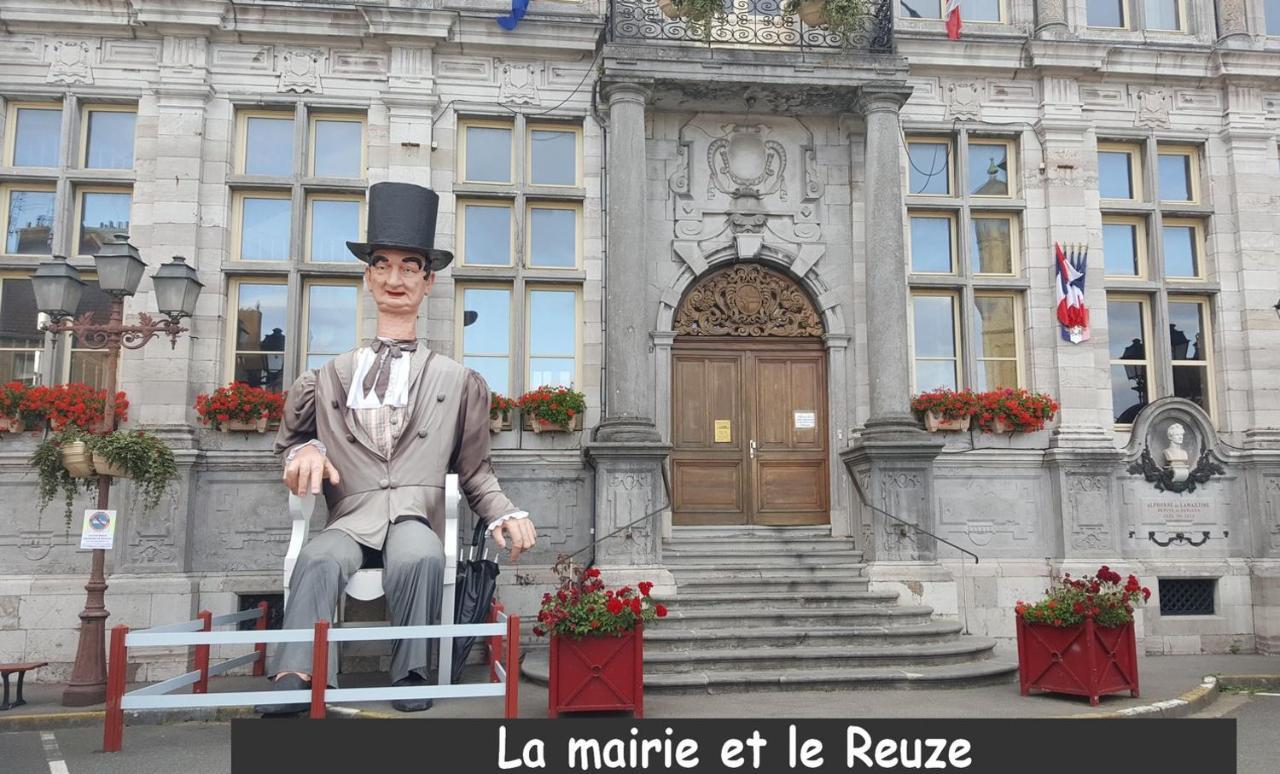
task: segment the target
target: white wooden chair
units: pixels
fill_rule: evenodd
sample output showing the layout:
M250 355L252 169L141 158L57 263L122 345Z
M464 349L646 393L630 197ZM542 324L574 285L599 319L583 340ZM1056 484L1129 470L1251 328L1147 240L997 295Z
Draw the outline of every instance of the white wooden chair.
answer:
M458 538L458 520L460 497L457 474L448 474L445 483L445 513L444 565L440 624L453 624L455 615L455 595L457 572ZM287 605L291 578L297 559L309 535L311 518L315 507L315 496L309 494L302 497L289 493L289 507L292 523L290 543L284 560L283 575L284 600ZM359 569L348 580L345 594L361 601L372 601L384 595L382 582L383 570L379 568ZM439 639L438 685L449 685L452 671L452 638L444 637ZM331 643L329 659L337 665L336 643ZM334 620L340 621L344 597L340 597Z

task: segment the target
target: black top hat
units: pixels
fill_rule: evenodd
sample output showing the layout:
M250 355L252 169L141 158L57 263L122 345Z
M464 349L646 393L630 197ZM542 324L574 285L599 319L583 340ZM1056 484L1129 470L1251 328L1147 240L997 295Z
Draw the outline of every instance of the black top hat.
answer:
M427 257L427 269L434 272L446 267L453 259L453 253L433 248L436 226L439 198L432 189L412 184L392 182L379 182L369 188L367 242L346 242L347 246L356 257L367 263L371 262L371 254L379 248L395 248L420 252Z

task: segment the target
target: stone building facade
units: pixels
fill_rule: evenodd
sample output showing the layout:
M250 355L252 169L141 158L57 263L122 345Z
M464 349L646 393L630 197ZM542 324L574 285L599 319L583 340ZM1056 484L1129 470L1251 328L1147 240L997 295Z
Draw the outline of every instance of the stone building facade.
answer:
M1050 576L1109 564L1140 575L1156 592L1140 631L1148 653L1280 650L1280 317L1280 224L1280 9L1261 0L1180 0L1106 8L1092 0L1000 0L974 5L959 42L946 41L938 2L910 0L848 41L780 14L775 0L741 0L707 32L661 13L655 0L538 0L512 33L493 23L510 5L497 0L278 3L202 0L59 3L23 0L0 7L2 266L3 377L45 382L97 379L98 355L38 334L26 274L53 253L91 269L94 240L123 227L151 266L183 254L206 285L188 338L126 353L120 371L133 425L156 428L176 447L183 476L173 499L151 514L124 510L106 598L113 621L145 628L278 593L289 524L270 436L211 432L196 422L194 397L240 377L276 388L373 332L373 311L340 240L360 233L366 185L385 179L428 184L441 194L440 243L459 257L438 279L419 329L432 348L467 362L509 396L545 383L571 383L588 396L582 433L537 435L519 426L494 434L495 462L506 489L539 523L539 550L504 574L503 595L527 609L546 586L555 554L583 550L604 566L680 593L661 555L683 526L826 525L864 551L870 583L1008 645L1015 600L1038 596ZM0 660L48 659L47 680L70 673L87 561L55 506L40 514L27 462L35 437L7 435L0 459ZM908 410L912 392L935 386L1025 387L1055 395L1062 409L1048 430L1027 434L925 434ZM1087 246L1088 341L1065 341L1055 316L1054 244ZM1182 450L1203 480L1193 492L1156 488ZM172 675L182 657L162 652L143 658L141 678ZM1161 614L1160 590L1192 601ZM146 282L126 312L154 307Z

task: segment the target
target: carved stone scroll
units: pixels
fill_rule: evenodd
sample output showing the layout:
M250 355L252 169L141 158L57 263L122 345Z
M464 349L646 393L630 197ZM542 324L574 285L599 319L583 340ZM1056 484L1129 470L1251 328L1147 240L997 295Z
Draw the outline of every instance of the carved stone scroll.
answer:
M750 337L802 337L821 336L824 332L820 317L806 294L789 278L756 265L735 266L708 276L690 291L678 309L675 320L676 334L705 336L720 335Z

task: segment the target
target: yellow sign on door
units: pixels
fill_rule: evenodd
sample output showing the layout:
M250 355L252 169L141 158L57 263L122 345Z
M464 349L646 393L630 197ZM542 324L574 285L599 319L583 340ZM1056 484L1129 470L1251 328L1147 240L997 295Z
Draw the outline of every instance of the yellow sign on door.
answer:
M714 439L715 443L731 443L731 421L726 419L724 420L714 420Z

